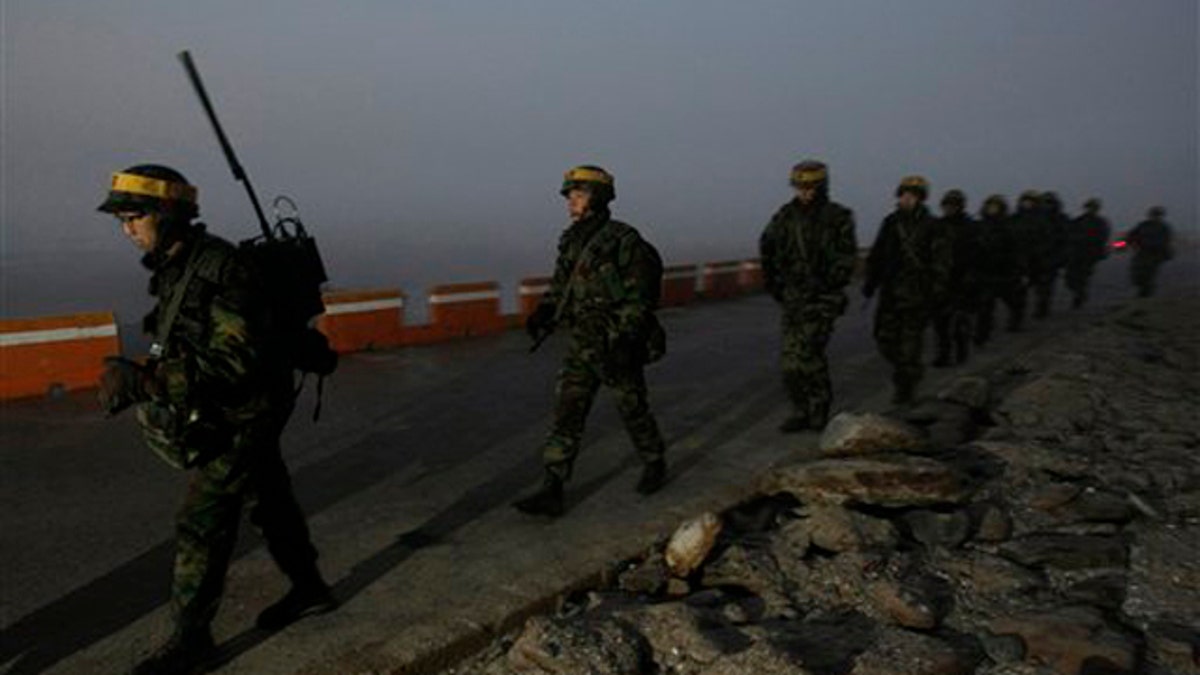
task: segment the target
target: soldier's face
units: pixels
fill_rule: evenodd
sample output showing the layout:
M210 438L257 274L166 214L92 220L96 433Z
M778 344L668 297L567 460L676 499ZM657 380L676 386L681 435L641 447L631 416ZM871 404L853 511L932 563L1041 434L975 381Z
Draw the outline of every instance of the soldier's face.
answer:
M566 197L568 213L570 220L574 222L578 221L587 215L590 209L591 192L580 188L570 189Z
M816 198L818 190L817 186L813 185L799 185L795 187L796 198L799 202L806 205L814 202Z
M160 217L157 213L123 212L116 214L124 233L141 251L148 252L153 251L157 243Z
M906 190L897 197L897 207L903 211L912 211L919 205L921 201L918 195L911 191Z

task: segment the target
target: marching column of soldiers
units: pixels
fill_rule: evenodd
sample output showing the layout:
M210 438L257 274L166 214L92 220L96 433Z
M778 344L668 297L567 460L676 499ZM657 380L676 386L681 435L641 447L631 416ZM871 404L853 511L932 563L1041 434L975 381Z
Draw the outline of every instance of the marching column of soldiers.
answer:
M215 656L211 632L244 508L260 529L279 568L291 581L291 590L257 617L258 628L276 631L307 615L334 610L338 604L316 565L318 556L281 455L280 436L295 405L294 371L325 373L332 370L300 355L324 355L326 343L290 345L252 257L194 222L200 211L196 188L175 170L159 165L138 165L115 174L101 211L111 214L143 256L156 304L143 325L156 340L149 359L109 358L100 383L100 404L111 415L134 406L148 446L168 463L189 471L188 490L176 518L176 549L171 596L175 628L172 638L133 671L140 674L201 672ZM931 189L925 177L903 177L895 191L895 210L884 219L865 262L862 292L868 302L877 297L873 332L880 354L891 365L895 404L911 403L924 373L924 333L931 323L936 335L935 367L962 363L992 336L996 303L1007 306L1009 331L1022 330L1029 288L1033 288L1036 319L1048 316L1058 273L1063 268L1075 308L1085 304L1093 268L1105 256L1110 229L1095 198L1086 201L1082 216L1068 220L1055 193L1023 192L1012 216L1000 194L984 199L977 222L967 211L967 196L957 188L943 194L939 219L925 205ZM541 450L545 474L541 490L513 504L524 513L555 518L564 512L564 494L591 406L601 386L614 390L619 413L644 466L635 490L644 496L657 492L667 482L666 446L650 408L644 368L666 354L666 334L656 317L663 267L659 253L635 228L611 217L610 206L616 195L614 176L596 165L569 169L560 186L570 222L560 237L552 284L525 326L537 345L559 326L569 332L569 347L558 375L553 421ZM830 198L830 169L822 162L808 159L792 167L789 183L795 195L773 215L759 239L765 287L782 310L782 380L793 410L780 431L820 430L826 425L833 399L826 351L836 320L844 313L858 255L853 212ZM1140 296L1153 295L1160 265L1171 258L1171 231L1159 206L1124 240L1134 251L1130 273Z

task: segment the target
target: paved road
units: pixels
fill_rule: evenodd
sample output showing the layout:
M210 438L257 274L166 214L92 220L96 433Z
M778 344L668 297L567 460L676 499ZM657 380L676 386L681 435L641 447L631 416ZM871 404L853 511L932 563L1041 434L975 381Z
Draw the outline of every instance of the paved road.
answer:
M453 640L467 626L504 627L491 624L579 576L580 566L597 564L623 550L611 541L642 541L744 482L771 462L813 439L783 440L773 430L787 412L777 373L778 314L770 300L761 296L663 312L671 340L668 358L648 371L653 406L669 445L673 480L663 492L646 500L631 493L639 468L609 400L595 409L575 479L568 489L572 511L551 525L520 518L506 504L535 486L541 474L536 450L549 422L554 372L563 347L554 339L532 357L519 333L461 343L348 357L326 388L322 420L311 422L311 391L306 394L285 437L286 454L327 573L345 602L341 610L269 637L247 629L257 611L285 589L254 533L246 527L216 630L231 656L222 673L337 672L351 656L371 665L405 663L407 645ZM95 412L90 394L4 405L0 444L3 461L3 640L0 644L0 673L119 673L162 637L171 555L171 518L180 497L184 477L156 461L141 444L131 417L106 420ZM874 354L867 318L854 303L830 344L839 407L882 406L888 394L888 371ZM1002 337L981 356L1003 359L1128 299L1124 259L1101 266L1094 303L1079 313L1063 309L1025 334ZM1196 263L1169 265L1163 284L1171 289L1196 284Z

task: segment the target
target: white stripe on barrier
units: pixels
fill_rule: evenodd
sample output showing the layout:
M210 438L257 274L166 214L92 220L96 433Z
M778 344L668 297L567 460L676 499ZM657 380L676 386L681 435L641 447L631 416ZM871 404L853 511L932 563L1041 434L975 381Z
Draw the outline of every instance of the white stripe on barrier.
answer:
M524 296L533 295L540 295L546 292L550 289L550 285L539 285L535 286L529 285L521 285L519 288L519 293Z
M22 345L58 342L116 336L118 333L116 324L108 324L99 326L81 327L75 327L4 333L0 333L0 347L8 347Z
M404 303L403 298L389 298L384 299L338 303L331 303L326 305L326 315L334 315L354 313L362 313L382 310L404 308Z
M748 270L752 270L761 269L761 263L753 261L746 261L741 264L742 269Z
M664 274L664 280L694 279L696 275L696 269L682 271L668 272Z
M446 304L484 300L488 300L499 299L499 291L495 290L483 291L450 293L431 295L427 301L431 304Z
M741 263L727 263L725 264L709 264L705 266L705 274L718 273L727 273L740 271Z

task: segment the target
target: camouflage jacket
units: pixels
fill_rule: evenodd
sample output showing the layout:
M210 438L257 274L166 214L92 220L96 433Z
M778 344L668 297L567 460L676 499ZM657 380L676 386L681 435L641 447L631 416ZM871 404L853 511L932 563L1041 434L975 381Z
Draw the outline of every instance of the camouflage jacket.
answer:
M577 333L583 332L610 339L643 335L655 309L659 292L661 265L657 252L629 225L609 218L605 215L585 218L572 224L562 233L558 245L558 254L550 287L542 301L555 307L557 319Z
M869 296L881 288L881 303L904 307L916 307L931 308L944 302L953 261L950 242L940 221L936 220L924 206L919 206L911 212L895 211L885 218L867 259L863 292Z
M1136 257L1149 260L1162 261L1169 260L1173 254L1171 243L1171 231L1169 226L1161 220L1147 220L1138 224L1126 237L1126 241L1134 249Z
M162 333L175 293L184 292L179 310L156 359L154 371L164 403L181 414L200 415L232 424L248 421L290 399L291 373L276 357L268 341L269 313L258 294L254 271L235 246L220 238L206 233L203 225L196 225L184 240L184 248L154 268L149 291L158 302L143 321L143 330L154 337ZM185 270L190 266L196 268L184 288Z
M1005 283L1024 278L1026 274L1025 259L1021 249L1021 242L1016 230L1014 221L1008 216L998 218L986 217L978 223L978 249L976 255L977 270L982 283Z
M1110 227L1108 221L1102 216L1084 214L1071 221L1067 231L1068 262L1075 265L1090 264L1102 259L1106 256L1107 244L1110 233Z
M950 300L957 303L971 299L977 290L981 278L978 265L979 241L979 226L973 218L964 213L951 217L944 216L940 220L940 225L948 238L951 261L950 271L947 282L947 291Z
M808 209L793 198L775 213L761 235L759 245L765 286L772 296L789 307L817 302L825 304L838 314L844 309L845 301L844 289L853 276L857 252L853 212L836 202L824 201Z

